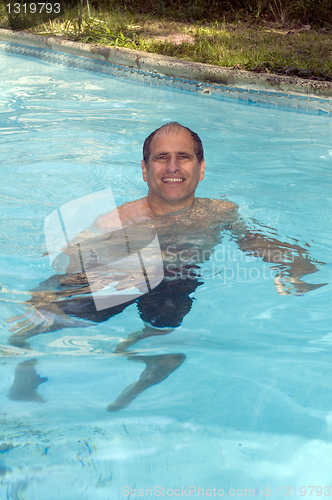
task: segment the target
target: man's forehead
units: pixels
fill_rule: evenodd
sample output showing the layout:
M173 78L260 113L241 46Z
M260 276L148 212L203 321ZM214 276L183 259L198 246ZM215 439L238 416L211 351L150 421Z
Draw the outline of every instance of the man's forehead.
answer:
M173 128L168 130L166 129L162 129L156 133L151 142L151 148L157 148L165 146L169 143L170 144L174 143L174 139L177 140L179 146L181 146L181 141L183 144L183 146L188 148L188 146L194 149L194 142L189 131L184 128L180 127L171 127Z

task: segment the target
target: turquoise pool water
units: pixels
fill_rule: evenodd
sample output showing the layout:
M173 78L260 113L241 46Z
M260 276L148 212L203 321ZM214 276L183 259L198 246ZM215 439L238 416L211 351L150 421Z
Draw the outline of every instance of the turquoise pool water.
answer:
M204 496L298 497L330 496L332 447L331 293L331 204L332 121L329 117L262 106L167 88L149 87L115 78L62 67L0 52L1 194L2 243L1 248L1 375L0 490L3 499L96 500L151 497L186 496L196 499ZM147 190L140 173L141 147L146 136L157 127L174 119L195 130L202 138L207 163L205 180L199 185L198 196L214 198L226 197L239 205L243 218L275 229L280 240L310 246L310 255L321 263L318 272L307 277L306 282L329 284L302 296L279 296L268 273L248 274L252 268L263 270L264 264L260 259L246 261L239 256L224 265L234 271L234 279L224 280L214 275L211 262L206 263L204 282L195 292L193 306L180 327L168 335L149 337L134 346L139 355L185 353L185 362L162 383L148 389L126 408L114 414L105 410L124 388L138 379L144 367L112 352L118 342L143 326L134 304L106 322L87 328L67 328L30 338L31 351L9 345L8 317L24 313L30 289L54 274L45 251L44 220L56 208L75 199L110 187L118 205L145 196ZM39 401L14 400L9 397L16 367L29 360L40 377L48 379L38 387ZM236 244L225 238L218 249L236 250ZM237 264L248 271L236 276Z

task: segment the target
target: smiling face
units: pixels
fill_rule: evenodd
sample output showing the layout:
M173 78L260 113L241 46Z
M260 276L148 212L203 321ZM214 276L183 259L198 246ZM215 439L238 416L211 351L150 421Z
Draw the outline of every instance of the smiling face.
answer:
M150 208L157 214L163 214L183 208L193 203L195 191L200 180L204 179L205 160L199 165L194 149L194 143L190 133L185 129L180 127L176 127L168 131L164 130L156 133L151 142L150 147L150 154L148 164L142 161L142 171L144 180L149 186L148 201Z

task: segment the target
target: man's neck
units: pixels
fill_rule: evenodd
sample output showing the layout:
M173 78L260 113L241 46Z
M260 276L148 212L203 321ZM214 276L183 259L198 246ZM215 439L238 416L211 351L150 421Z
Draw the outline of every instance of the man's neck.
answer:
M165 215L183 209L192 205L194 205L195 201L195 197L193 196L185 200L180 201L176 200L170 202L163 200L158 200L154 199L148 194L147 198L146 198L148 206L153 214L159 216Z

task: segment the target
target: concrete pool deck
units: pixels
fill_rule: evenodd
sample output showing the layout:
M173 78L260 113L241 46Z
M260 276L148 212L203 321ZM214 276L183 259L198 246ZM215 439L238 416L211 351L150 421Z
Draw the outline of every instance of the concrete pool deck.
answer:
M85 57L147 72L157 73L166 76L222 85L241 87L247 89L272 91L290 93L326 98L332 98L332 82L303 79L293 76L270 74L259 74L247 71L231 69L164 56L131 49L74 42L65 38L54 36L43 36L22 32L0 29L0 40L7 42L67 53L76 56Z

